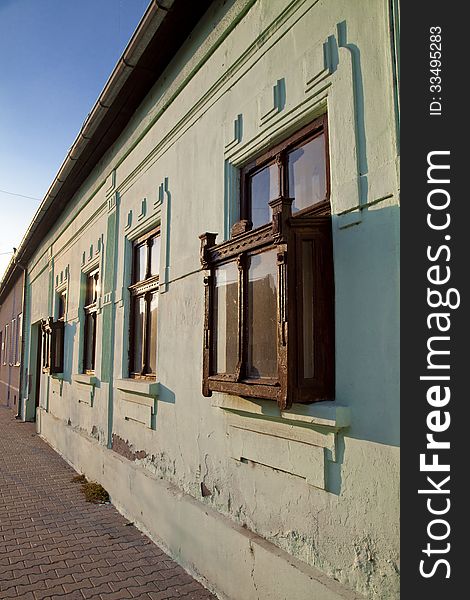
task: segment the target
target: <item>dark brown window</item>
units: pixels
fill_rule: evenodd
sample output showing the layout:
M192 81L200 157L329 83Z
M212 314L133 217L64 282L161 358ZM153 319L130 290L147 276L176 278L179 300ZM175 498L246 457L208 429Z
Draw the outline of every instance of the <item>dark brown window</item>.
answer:
M93 374L95 370L96 340L96 327L99 291L99 268L87 274L86 280L85 301L84 310L85 314L84 331L84 340L83 369L84 373Z
M63 372L64 342L64 321L54 321L52 317L41 320L42 341L42 372L47 373L54 374Z
M329 188L326 117L322 117L243 168L241 172L240 221L233 226L231 240L215 245L216 234L207 233L201 236L201 260L206 272L203 394L210 395L214 390L243 396L276 400L281 409L290 407L293 402L309 402L334 398L334 294L331 219Z
M13 366L15 364L16 360L16 347L17 343L16 334L16 319L12 319L11 322L10 346L9 353L10 351L9 358L9 366Z
M131 303L129 369L130 377L154 379L156 375L157 321L159 278L160 250L161 239L159 230L155 229L139 239L134 243L133 254L133 270L132 283L130 287Z
M23 317L21 312L17 317L16 322L16 347L15 360L14 362L16 366L20 365L22 349L22 322Z
M57 305L57 320L52 325L51 350L51 373L62 373L64 369L64 354L65 332L66 295L66 291L58 292Z
M9 346L10 342L9 337L9 324L6 324L5 327L4 351L3 354L3 365L7 364L9 360Z

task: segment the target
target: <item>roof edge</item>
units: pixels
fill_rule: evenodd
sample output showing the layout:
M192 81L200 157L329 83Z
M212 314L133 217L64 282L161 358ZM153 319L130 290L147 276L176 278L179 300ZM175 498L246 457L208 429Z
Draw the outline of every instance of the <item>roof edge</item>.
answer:
M164 22L170 10L178 0L152 0L118 61L93 107L87 116L78 134L69 150L44 198L38 208L15 253L8 264L3 277L0 281L0 298L2 297L9 283L19 268L23 268L20 263L22 257L34 233L65 182L73 167L75 162L82 154L109 109L127 81L130 75L138 66L138 62L148 45Z

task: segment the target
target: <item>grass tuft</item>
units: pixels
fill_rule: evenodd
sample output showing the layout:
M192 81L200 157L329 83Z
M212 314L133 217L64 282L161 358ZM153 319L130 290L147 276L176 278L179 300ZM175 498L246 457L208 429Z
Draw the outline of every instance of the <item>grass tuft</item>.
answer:
M82 492L84 493L86 501L91 503L100 504L109 502L110 498L108 492L100 484L93 482L87 482L82 484Z
M83 483L81 484L87 483L87 480L84 474L80 474L82 475L77 475L73 477L71 481L74 483Z

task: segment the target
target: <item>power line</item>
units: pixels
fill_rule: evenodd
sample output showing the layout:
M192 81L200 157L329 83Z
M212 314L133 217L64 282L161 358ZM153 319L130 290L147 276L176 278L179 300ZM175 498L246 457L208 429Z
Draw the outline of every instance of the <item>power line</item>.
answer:
M8 252L1 252L0 255L5 255L14 254L14 252L12 251Z
M39 198L29 196L21 194L11 192L1 189L0 188L0 192L3 193L15 196L23 197L24 198L31 199L39 201L41 201L41 199Z

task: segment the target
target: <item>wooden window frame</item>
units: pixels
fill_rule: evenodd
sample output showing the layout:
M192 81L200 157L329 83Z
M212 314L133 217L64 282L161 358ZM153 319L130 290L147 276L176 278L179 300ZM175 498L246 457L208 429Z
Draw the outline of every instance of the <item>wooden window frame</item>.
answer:
M17 342L16 337L16 318L13 318L10 323L11 327L10 339L9 360L9 366L11 367L15 365L16 359L16 346Z
M41 320L42 344L42 372L48 374L57 374L63 372L64 356L64 321L54 321L53 316ZM56 352L57 343L62 344L62 350L58 358Z
M96 353L97 331L97 321L98 303L100 279L100 269L97 267L86 274L85 289L84 312L85 316L84 321L84 333L83 356L83 374L94 375L96 366ZM91 363L92 367L91 369L87 369L88 357L88 337L89 333L88 322L91 318L93 322L93 334ZM96 294L89 302L89 288L91 280L96 280Z
M21 362L22 354L22 337L23 317L23 313L18 313L16 321L16 332L17 342L15 361L15 366L20 366Z
M8 364L9 360L9 330L10 326L8 323L5 326L4 345L3 362L4 367Z
M242 168L240 174L240 222L234 226L236 234L242 225L245 231L251 230L251 201L249 187L250 178L258 172L272 164L277 164L278 168L279 188L281 197L289 197L288 182L287 154L323 134L325 139L326 194L324 200L310 207L297 211L293 216L297 217L303 214L330 214L330 164L328 148L328 131L327 116L323 115L310 124L299 130L282 142L277 144Z
M220 244L215 243L217 234L207 233L201 235L201 263L205 271L205 308L203 354L203 396L210 396L215 391L251 398L274 400L282 410L289 408L294 402L303 403L334 399L334 286L329 173L327 119L324 115L266 152L241 170L240 221L233 225L231 239ZM248 324L247 311L248 285L248 256L270 250L276 251L277 269L277 378L251 378L246 377ZM237 341L238 363L234 373L214 373L215 330L214 309L215 274L218 267L234 261L239 269ZM287 197L287 156L290 151L306 143L321 133L325 135L326 196L324 200L292 214L293 198ZM273 213L271 222L252 230L248 186L249 177L259 169L274 162L279 166L280 196L268 203ZM315 302L312 298L313 338L313 376L307 379L303 375L303 316L301 300L302 287L301 241L311 242L314 271L312 275Z
M136 239L133 243L132 254L132 283L129 287L130 297L130 312L129 343L129 378L156 381L156 373L149 372L150 367L148 361L151 320L149 316L150 314L150 306L152 294L159 292L159 274L151 275L151 249L154 242L161 234L160 227L157 227ZM144 298L145 306L142 346L143 365L140 371L134 370L135 350L135 341L134 336L135 332L134 309L134 305L138 298ZM144 245L146 246L146 269L145 278L139 281L135 281L135 276L137 271L138 249Z

